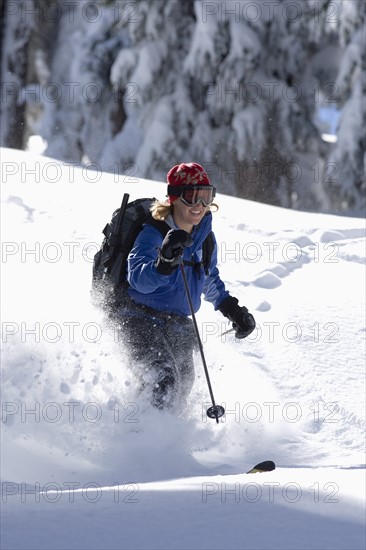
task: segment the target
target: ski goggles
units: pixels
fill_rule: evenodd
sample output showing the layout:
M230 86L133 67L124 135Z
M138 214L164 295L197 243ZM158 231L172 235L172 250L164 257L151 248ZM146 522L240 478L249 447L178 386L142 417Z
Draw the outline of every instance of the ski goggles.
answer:
M183 203L188 206L197 206L200 202L206 207L210 206L212 203L216 194L216 188L210 185L200 185L174 186L168 185L168 195L178 196Z

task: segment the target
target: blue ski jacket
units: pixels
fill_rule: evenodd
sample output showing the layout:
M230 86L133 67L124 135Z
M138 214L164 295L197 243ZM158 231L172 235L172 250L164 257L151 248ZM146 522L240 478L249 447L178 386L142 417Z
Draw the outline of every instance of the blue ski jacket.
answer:
M181 273L179 267L169 276L159 274L155 266L163 238L159 230L151 225L145 224L140 232L128 257L127 268L127 278L129 285L128 293L135 303L144 305L157 310L187 316L191 314ZM197 266L185 265L185 271L195 313L200 309L202 293L206 300L212 303L216 309L229 294L220 278L217 266L217 245L214 237L214 246L208 276L202 266L198 271ZM212 213L207 213L199 224L194 228L190 236L193 240L192 246L184 249L183 260L199 263L202 259L202 244L212 228Z

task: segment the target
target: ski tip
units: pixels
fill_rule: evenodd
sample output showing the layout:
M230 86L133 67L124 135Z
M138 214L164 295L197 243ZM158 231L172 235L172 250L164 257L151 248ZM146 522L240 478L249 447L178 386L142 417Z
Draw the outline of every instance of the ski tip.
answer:
M266 461L259 463L246 473L248 474L257 473L269 472L275 470L276 467L274 462L272 461Z

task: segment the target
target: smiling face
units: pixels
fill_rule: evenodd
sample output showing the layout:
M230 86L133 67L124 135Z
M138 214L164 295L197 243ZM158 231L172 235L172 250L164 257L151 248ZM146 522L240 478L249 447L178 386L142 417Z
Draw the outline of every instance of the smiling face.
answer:
M185 205L181 200L177 199L173 204L173 218L175 223L179 228L184 230L190 233L195 225L198 225L209 208L205 207L200 203L198 205L192 206Z

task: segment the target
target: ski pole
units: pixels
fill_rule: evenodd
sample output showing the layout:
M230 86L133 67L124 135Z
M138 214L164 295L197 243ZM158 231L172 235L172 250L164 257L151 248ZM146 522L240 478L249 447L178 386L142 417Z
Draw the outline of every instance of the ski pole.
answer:
M225 335L235 331L235 329L233 328L231 328L223 332L218 336L221 337Z
M225 410L221 405L216 405L210 380L207 366L204 353L202 342L200 337L191 297L186 276L182 257L181 256L180 264L180 268L183 279L188 302L194 326L196 336L198 343L203 365L207 383L212 403L212 406L207 409L206 413L209 418L215 418L217 423L219 422L219 418L225 414Z

